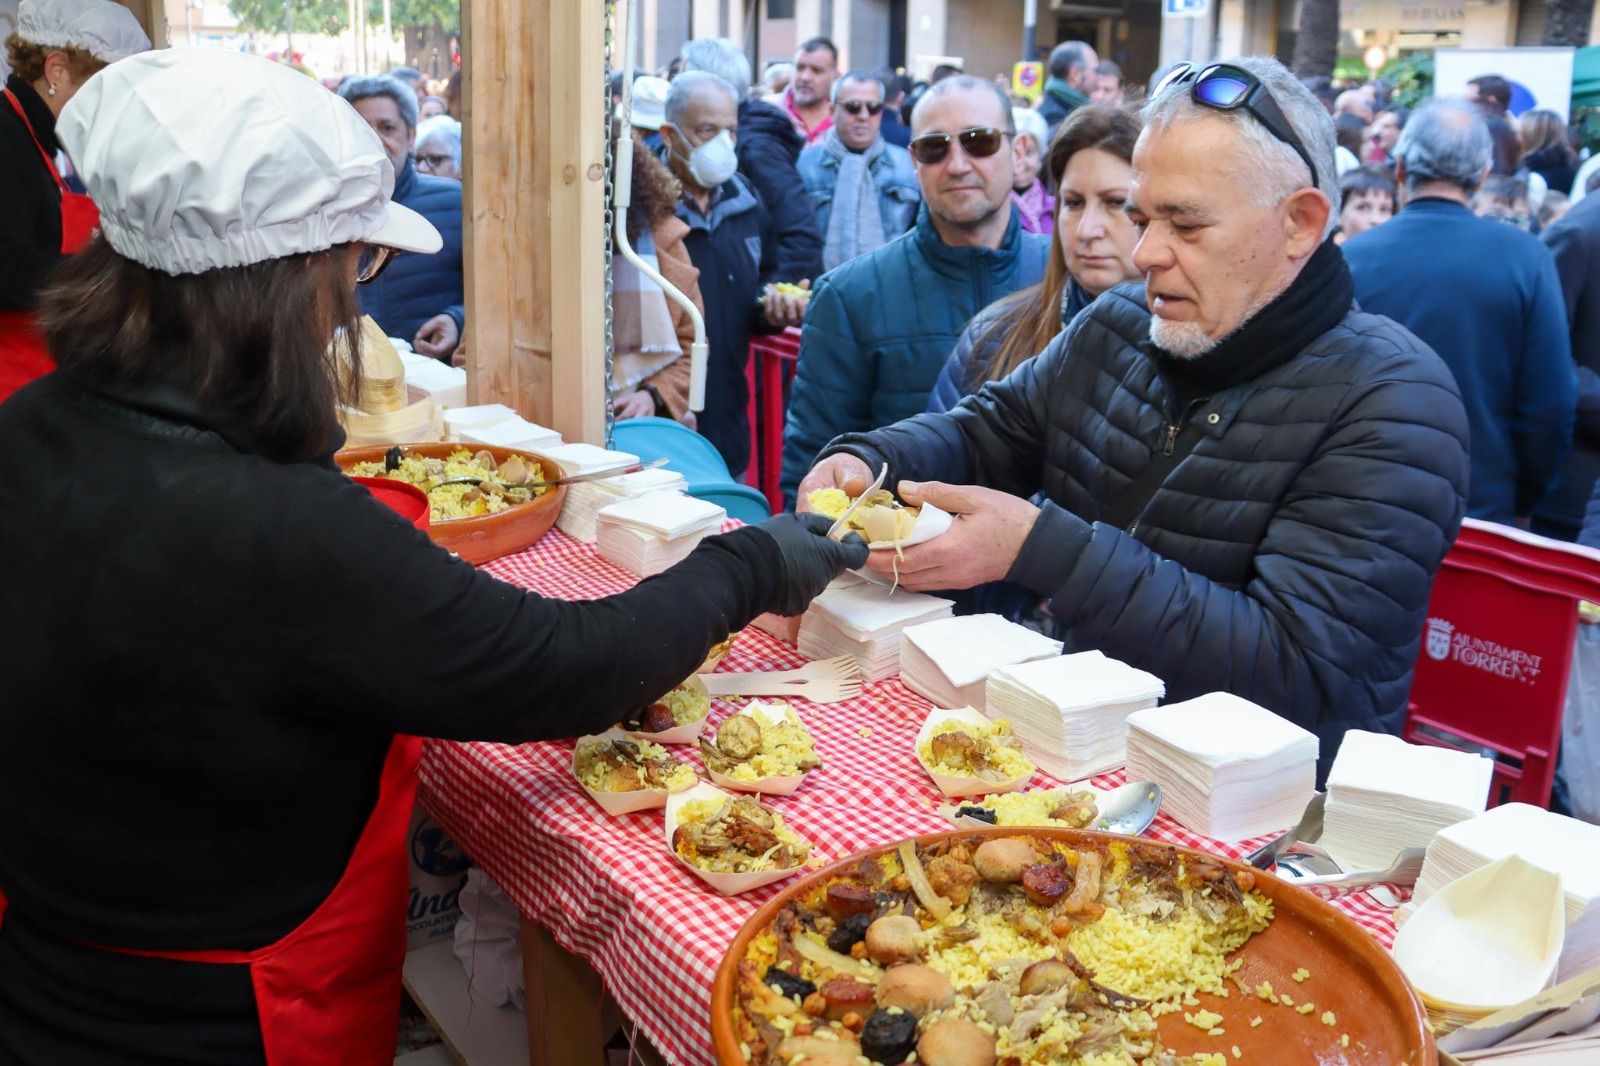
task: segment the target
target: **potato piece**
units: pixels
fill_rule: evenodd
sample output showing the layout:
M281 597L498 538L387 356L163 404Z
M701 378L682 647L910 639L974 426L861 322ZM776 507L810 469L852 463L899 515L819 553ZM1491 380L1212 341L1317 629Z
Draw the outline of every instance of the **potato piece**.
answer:
M925 966L909 963L893 967L879 982L876 995L878 1006L885 1009L898 1007L920 1018L933 1011L947 1008L954 1003L954 990L948 978L944 974Z
M925 1066L994 1066L997 1060L996 1038L968 1019L955 1017L941 1019L928 1027L919 1040L917 1046L918 1061Z
M781 1042L777 1050L778 1059L787 1064L798 1061L806 1066L855 1066L856 1056L860 1053L858 1040L854 1033L839 1028L836 1040L813 1035L797 1035L788 1037Z
M1053 992L1073 982L1076 978L1071 968L1064 962L1058 959L1046 959L1031 964L1022 973L1019 986L1022 995L1041 995Z
M990 883L1014 883L1022 880L1024 869L1037 863L1037 858L1030 842L1026 839L1014 837L986 841L978 847L974 855L974 864L980 877Z
M918 938L922 928L916 919L905 915L893 915L879 918L871 923L866 930L865 943L867 954L874 961L886 966L915 960L920 953Z

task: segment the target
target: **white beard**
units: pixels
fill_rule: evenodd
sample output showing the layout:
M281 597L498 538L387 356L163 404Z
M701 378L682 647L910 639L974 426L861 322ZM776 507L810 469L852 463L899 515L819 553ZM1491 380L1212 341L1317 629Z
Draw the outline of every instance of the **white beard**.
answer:
M1150 322L1150 337L1157 347L1176 358L1183 359L1194 359L1206 354L1215 348L1218 342L1207 334L1197 322L1172 322L1153 315Z

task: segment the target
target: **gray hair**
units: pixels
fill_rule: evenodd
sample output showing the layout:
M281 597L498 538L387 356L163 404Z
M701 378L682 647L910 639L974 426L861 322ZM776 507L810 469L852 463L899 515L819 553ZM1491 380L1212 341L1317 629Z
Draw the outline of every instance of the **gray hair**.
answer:
M391 74L374 74L351 77L341 84L338 91L340 96L353 105L361 100L379 97L387 97L394 101L407 128L414 131L418 123L419 109L417 97L414 91Z
M1064 81L1068 79L1073 70L1087 68L1091 49L1087 43L1076 41L1070 41L1056 45L1050 54L1048 64L1049 74Z
M1300 189L1307 187L1305 164L1297 153L1243 108L1223 110L1196 103L1191 96L1192 81L1167 87L1147 103L1141 114L1146 135L1175 123L1208 116L1232 122L1240 140L1239 153L1245 172L1256 176L1250 190L1260 206L1275 206ZM1284 115L1314 165L1314 185L1330 202L1330 213L1324 237L1332 233L1338 223L1341 199L1335 162L1335 131L1331 118L1318 99L1275 58L1251 56L1227 60L1227 64L1244 69L1258 78Z
M1029 137L1041 155L1047 150L1049 142L1049 130L1047 121L1036 110L1012 107L1011 111L1012 123L1017 135Z
M462 154L461 125L447 115L438 115L422 121L418 126L416 140L416 151L421 152L426 144L437 144L452 156L456 170L460 171Z
M924 111L931 101L952 93L965 91L990 93L998 103L1002 122L1007 133L1016 133L1011 125L1012 103L1009 95L992 81L971 75L955 74L933 83L923 92L912 112L912 126L916 125L918 114Z
M737 103L748 96L753 81L750 60L733 41L724 37L691 40L685 43L679 52L683 71L700 71L717 75L733 89Z
M739 99L736 90L725 79L711 72L695 70L682 72L671 81L664 106L664 121L681 130L680 120L697 90L708 87L712 87L726 94L737 104Z
M1493 151L1492 138L1478 108L1461 100L1435 98L1412 112L1395 146L1395 158L1403 166L1407 191L1427 182L1444 182L1471 193L1476 189L1484 171L1491 163Z
M837 102L841 88L848 83L875 84L879 89L880 101L886 98L887 91L883 80L875 73L864 71L851 71L834 80L830 93L831 101Z

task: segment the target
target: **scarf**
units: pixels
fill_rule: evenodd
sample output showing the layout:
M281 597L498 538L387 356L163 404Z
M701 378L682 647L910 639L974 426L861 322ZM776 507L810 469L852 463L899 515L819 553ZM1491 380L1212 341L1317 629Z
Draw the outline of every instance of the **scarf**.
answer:
M645 380L662 370L683 354L664 291L623 256L613 258L613 332L614 338L613 387L618 393L635 389ZM645 227L634 240L635 250L646 263L659 271L659 264L651 231Z
M863 152L855 153L845 147L835 131L830 130L822 142L823 151L837 161L838 168L830 216L823 251L823 266L825 271L880 247L886 243L876 184L871 173L873 164L885 153L885 143L881 137Z
M1047 95L1054 97L1057 101L1065 106L1069 111L1086 105L1089 101L1087 95L1069 85L1063 80L1052 76L1047 79L1044 90Z
M1049 193L1041 179L1036 177L1028 188L1020 192L1013 190L1011 199L1019 211L1021 227L1024 232L1046 235L1052 235L1055 210L1055 200Z
M1342 253L1331 239L1320 246L1297 276L1285 290L1206 354L1189 360L1173 357L1151 346L1158 369L1178 400L1177 414L1181 415L1190 403L1254 379L1301 353L1314 339L1336 326L1350 310L1355 294L1353 279Z

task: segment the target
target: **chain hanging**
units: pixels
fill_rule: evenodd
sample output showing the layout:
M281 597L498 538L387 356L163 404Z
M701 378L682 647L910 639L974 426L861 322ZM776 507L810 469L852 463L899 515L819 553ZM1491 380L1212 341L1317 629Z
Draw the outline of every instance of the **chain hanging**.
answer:
M604 18L604 69L601 89L604 93L603 113L605 124L604 153L603 208L604 230L603 239L604 261L604 333L605 395L604 446L609 449L614 445L615 411L613 377L615 350L613 310L613 243L614 239L613 198L615 176L613 95L610 86L613 69L613 48L617 15L616 0L606 0Z

